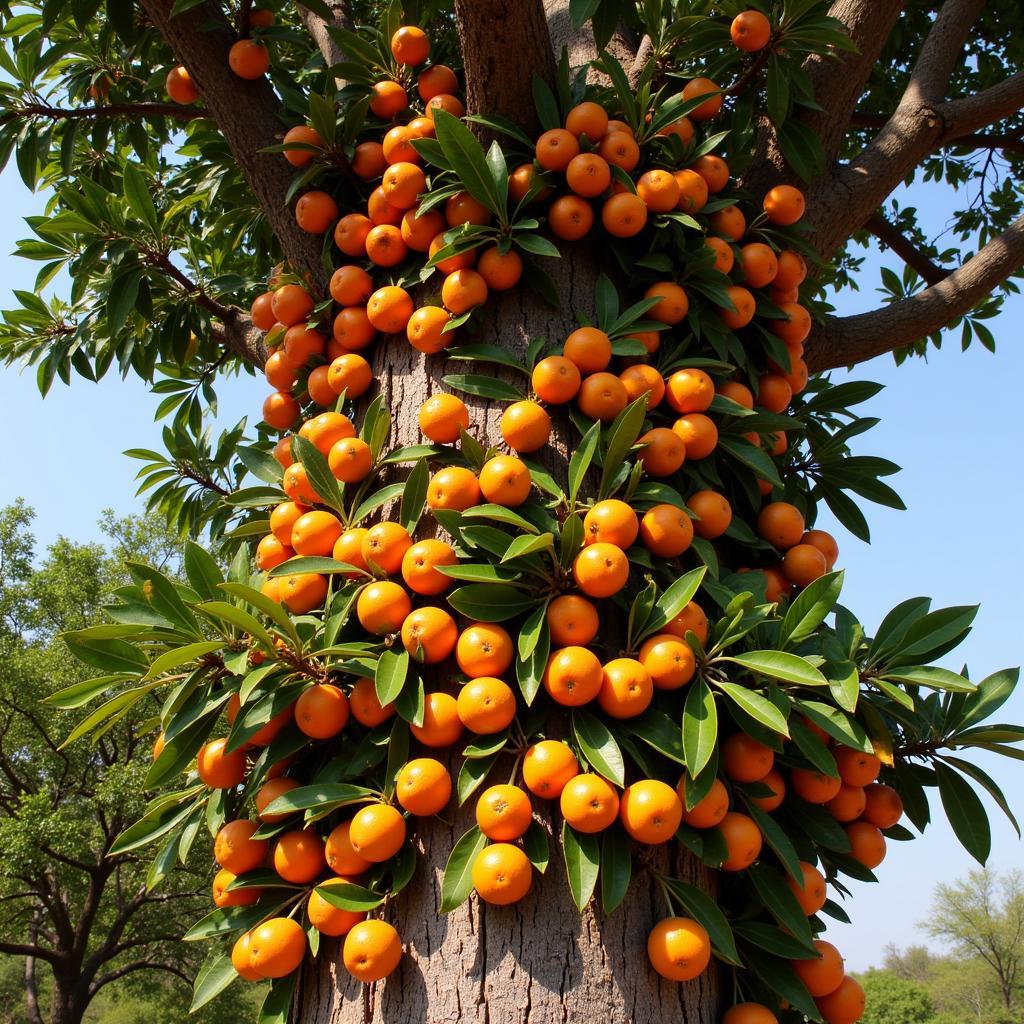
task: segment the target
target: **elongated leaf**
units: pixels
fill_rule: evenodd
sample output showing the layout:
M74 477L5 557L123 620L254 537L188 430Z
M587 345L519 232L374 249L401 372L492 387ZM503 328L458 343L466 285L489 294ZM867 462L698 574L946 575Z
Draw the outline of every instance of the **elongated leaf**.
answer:
M991 832L985 808L969 783L957 772L940 762L935 762L934 766L943 808L953 830L961 844L980 864L984 865L991 850Z
M570 503L575 502L581 486L595 454L600 441L601 427L599 422L595 422L586 432L570 458L568 473L569 495Z
M717 955L728 962L737 964L741 962L731 927L727 919L714 900L707 894L694 886L677 879L663 878L662 881L671 894L706 930Z
M697 592L705 576L706 567L701 567L688 572L676 580L656 601L654 610L639 639L662 632L666 626L682 612Z
M506 215L505 207L479 142L470 130L452 115L442 110L434 110L433 115L436 138L452 168L470 195L485 206L502 221Z
M592 768L598 773L621 788L625 785L625 767L621 751L615 738L605 724L599 719L587 711L575 710L572 715L573 732L582 753Z
M620 826L614 825L604 831L601 836L600 873L602 910L606 914L610 914L621 904L627 893L631 875L631 855L628 837Z
M789 737L788 723L784 714L769 700L756 691L739 684L724 682L716 682L716 686L723 692L744 712L769 729L783 736Z
M758 674L783 681L806 686L828 686L827 681L821 672L803 658L788 652L767 650L761 650L726 657L722 660L734 662Z
M223 991L239 976L232 965L230 956L216 949L207 957L196 976L193 988L193 996L189 1010L190 1014L203 1007Z
M325 901L340 909L352 911L369 911L384 903L384 896L355 883L339 878L320 883L315 890Z
M811 635L832 610L838 600L842 587L844 574L840 571L828 574L819 578L803 589L787 610L780 627L779 644L781 648L797 644Z
M452 591L448 596L448 602L456 610L473 619L485 622L500 622L513 618L534 608L538 602L536 598L513 586L494 583L496 584L470 584Z
M570 891L574 902L578 909L582 911L592 896L596 885L600 863L600 845L598 837L594 834L578 832L563 821L562 836L562 845Z
M685 761L690 775L695 778L700 775L714 753L717 740L718 728L717 710L713 693L704 679L700 677L691 683L684 708L682 723L682 741Z
M455 909L465 901L473 887L472 878L472 867L476 858L488 843L486 838L477 826L473 826L455 844L448 859L442 878L440 913L447 913Z
M378 660L375 676L375 685L377 697L383 707L393 703L402 691L407 679L410 662L408 651L404 650L400 654L390 650L382 652Z

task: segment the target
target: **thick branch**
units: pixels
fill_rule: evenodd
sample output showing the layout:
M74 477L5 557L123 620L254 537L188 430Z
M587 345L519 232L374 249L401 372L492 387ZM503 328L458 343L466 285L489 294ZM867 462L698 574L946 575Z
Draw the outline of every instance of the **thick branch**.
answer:
M554 81L554 61L542 0L517 0L516 4L503 0L455 0L455 10L465 70L467 107L470 113L488 113L507 117L517 122L529 133L538 129L532 92L532 77L535 72L550 83Z
M181 969L173 965L155 961L137 961L119 968L100 977L90 986L89 991L90 998L94 996L98 991L107 985L129 974L142 970L155 970L167 972L190 984L192 979Z
M880 213L875 213L865 227L922 277L930 285L936 284L948 277L951 272L937 265L894 225Z
M985 299L998 285L1024 266L1024 215L1003 234L991 240L973 257L943 280L922 292L871 312L843 318L828 318L823 325L814 330L808 342L806 360L812 372L855 364L913 343L944 326L956 317L966 313Z
M986 0L946 0L939 11L923 44L900 105L919 107L924 104L936 105L942 102L953 74L962 57L962 49L973 24L985 6Z
M638 47L632 63L627 72L627 77L631 86L635 89L638 84L646 63L653 56L653 42L650 36L645 34Z
M945 126L945 136L947 140L958 139L1019 112L1024 105L1024 70L999 83L974 95L947 102L940 107L939 112Z
M1024 153L1024 132L1003 135L995 133L976 132L940 140L942 148L969 148L985 150L1000 150L1004 152ZM863 113L854 113L850 123L850 128L863 128L878 131L886 125L891 115ZM940 108L940 113L948 108L949 103Z
M0 954L22 957L32 957L46 961L52 964L59 964L62 958L54 951L42 946L37 945L0 941Z
M209 114L219 128L247 180L287 258L297 271L308 275L310 284L322 290L324 274L320 259L320 238L300 230L285 200L292 173L290 166L279 154L260 151L278 144L283 130L279 118L282 108L267 78L247 82L231 73L227 54L237 35L218 4L210 0L172 18L173 0L140 0L140 6L196 82Z
M254 327L249 316L236 311L234 317L222 323L211 323L211 336L241 358L259 369L264 367L268 355L262 331Z
M346 55L340 46L327 30L329 24L353 30L354 26L349 13L347 0L325 0L334 15L332 21L328 23L320 16L301 4L297 5L301 19L320 51L328 67L340 63L346 59Z
M184 121L189 121L209 116L203 108L172 103L148 102L129 103L84 106L77 108L64 108L54 107L44 104L27 104L12 112L13 117L43 117L53 120L75 120L79 119L128 116L135 117L165 116Z

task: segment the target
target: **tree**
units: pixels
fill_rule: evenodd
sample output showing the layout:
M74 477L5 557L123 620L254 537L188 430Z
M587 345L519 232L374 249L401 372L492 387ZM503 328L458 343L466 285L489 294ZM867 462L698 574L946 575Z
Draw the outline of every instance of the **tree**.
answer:
M868 1011L862 1019L868 1024L923 1024L934 1017L934 1006L928 989L922 985L899 977L888 971L871 969L863 976L862 981L868 1000Z
M667 1005L700 1022L716 1015L723 967L686 987L636 966L648 933L669 906L699 953L665 975L696 969L712 946L744 995L812 1016L839 1015L802 986L790 962L816 956L812 943L834 903L817 903L808 921L784 877L803 878L799 861L817 862L839 895L843 877L869 878L888 835L907 839L888 791L871 791L887 805L858 818L857 795L821 806L841 782L865 778L884 763L910 821L926 826L934 788L964 845L983 861L989 851L983 789L1009 814L998 786L954 749L981 747L1016 757L1019 727L984 725L1016 685L1016 673L996 672L977 684L932 664L968 633L974 609L933 609L922 598L901 604L870 636L837 602L841 583L829 537L802 542L819 500L861 537L868 524L849 493L898 507L886 460L854 455L850 444L871 425L852 411L875 387L804 376L889 351L922 351L947 325L992 344L986 324L1024 257L1018 164L1022 79L1013 4L878 4L868 0L765 5L770 37L750 51L732 46L729 29L740 5L456 0L455 5L405 4L405 26L422 21L436 53L463 72L463 101L445 92L410 139L403 110L416 73L399 62L390 41L404 22L399 4L308 2L269 18L245 2L230 14L212 0L145 0L103 9L51 1L5 19L4 142L32 187L38 180L56 189L52 209L18 251L43 263L40 287L66 266L75 282L70 303L19 295L1 340L8 359L28 358L44 390L59 376L98 376L114 366L145 378L162 397L167 453L134 450L152 509L237 553L227 574L192 544L183 585L138 566L110 616L125 632L79 631L67 638L107 679L95 685L109 712L163 688L163 745L145 785L159 787L186 771L185 786L158 801L112 848L127 853L153 840L163 855L201 821L278 814L258 827L286 853L296 824L343 826L356 802L389 803L412 736L423 737L428 691L451 716L450 672L420 665L429 638L383 615L371 628L378 556L398 569L395 552L353 545L352 532L382 517L421 536L442 531L459 563L444 569L460 585L439 599L465 620L508 624L516 730L438 753L455 777L461 808L451 819L416 819L425 866L409 841L363 881L316 887L315 900L355 913L385 905L414 955L400 960L394 981L365 988L336 965L335 947L311 924L302 940L286 916L310 918L305 887L298 896L270 872L231 882L231 894L260 888L257 905L217 908L189 937L236 935L237 965L251 974L253 926L272 915L274 938L294 954L308 942L328 952L300 974L280 969L264 1015L306 1021L466 1016L662 1020ZM520 849L516 880L547 874L519 912L468 899L471 868L494 856L466 803L497 763L514 777L527 743L564 739L592 787L629 780L680 784L689 812L712 793L721 763L736 808L725 830L751 838L754 858L731 857L721 830L680 829L681 844L650 846L634 868L626 827L608 827L601 838L561 822L548 803ZM702 169L683 181L696 193L677 209L682 185L643 181L644 200L566 195L563 177L531 169L539 131L563 125L580 100L601 101L652 166ZM569 715L543 684L552 641L545 602L574 584L601 605L604 702ZM433 256L416 251L391 272L387 255L334 236L336 213L363 210L379 176L382 138L403 166L390 196L445 212ZM915 172L971 186L981 200L954 218L961 249L977 248L958 269L888 197ZM623 496L647 516L656 505L685 543L633 545L628 515L610 548L589 548L613 567L617 588L585 583L584 517L599 502ZM264 368L278 392L267 400L267 423L247 438L244 423L213 440L202 421L220 373ZM858 267L852 244L871 230L910 268L887 276L885 307L853 318L832 317L827 288L852 285ZM570 363L600 373L612 357L646 360L633 395L621 380L589 377L580 408L567 409L536 365L579 326L596 326ZM318 539L268 538L254 575L244 538L267 533L269 509L288 495L331 509L345 559ZM550 398L551 440L530 459L493 462L507 403L527 401L524 413L545 428L523 378ZM654 688L638 645L662 629L677 629L668 657L688 690L661 693L644 717L617 705L615 674L626 693ZM382 336L370 393L358 350L374 338L364 276L332 327L332 272L345 258L371 270ZM290 710L300 694L334 708L355 694L355 723L313 744ZM498 478L482 506L428 488L431 472L491 465ZM425 422L426 446L412 411L438 390L467 396L472 433ZM344 410L359 422L358 444L337 419L275 445L304 409ZM434 269L486 247L490 290L467 268L446 276L438 307ZM197 980L197 1003L233 980L226 947ZM356 680L373 679L373 694L398 714L371 725ZM300 787L253 811L271 769ZM676 441L644 428L685 421L686 466ZM576 227L598 219L593 245L569 245ZM203 104L155 102L170 66L169 90ZM595 138L606 132L600 113L576 110ZM783 251L790 287L768 290ZM418 348L408 312L427 307ZM790 787L780 810L762 780ZM724 85L678 87L700 71ZM615 187L641 186L616 162ZM856 982L832 978L856 1006Z
M142 715L114 724L92 745L61 745L76 715L77 700L58 710L41 706L54 692L84 679L83 667L69 660L58 633L87 626L101 618L101 600L126 579L122 560L137 557L172 569L181 547L157 524L107 517L104 525L115 553L59 539L35 567L30 511L20 502L0 512L0 839L6 862L0 889L0 952L19 965L19 1019L35 1024L80 1022L95 997L117 981L141 971L166 972L188 981L193 966L175 945L203 901L197 894L205 851L198 850L186 874L161 893L150 891L158 879L137 856L107 857L111 843L144 808L139 785L147 767L148 749Z
M932 910L924 926L929 935L949 942L962 956L978 956L987 965L996 979L1003 1008L1008 1011L1013 1009L1024 953L1024 876L1014 870L1000 876L988 868L971 871L965 881L938 885L935 890Z

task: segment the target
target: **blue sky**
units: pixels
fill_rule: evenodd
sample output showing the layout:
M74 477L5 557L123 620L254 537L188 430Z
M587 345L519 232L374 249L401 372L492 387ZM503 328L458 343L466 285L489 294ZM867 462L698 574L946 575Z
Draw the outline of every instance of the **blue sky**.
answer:
M861 410L881 418L882 424L859 440L858 452L887 457L905 468L893 481L909 507L905 513L868 505L874 542L865 545L823 520L841 541L840 565L848 569L843 600L871 629L892 606L907 597L928 594L937 606L978 603L982 606L972 635L949 664L956 669L966 660L975 678L1022 661L1018 582L1024 577L1024 549L1015 539L1024 492L1020 476L1020 382L1024 377L1024 348L1020 341L1024 300L1014 296L993 328L999 348L994 356L977 346L962 354L953 338L940 351L896 369L888 356L858 367L853 377L883 382L887 389ZM160 428L151 421L156 402L134 377L124 381L113 374L96 386L77 379L71 389L57 381L46 400L39 399L33 372L0 367L0 398L10 432L24 430L28 444L8 444L7 470L0 479L0 504L22 497L37 511L34 533L41 548L62 534L78 540L99 539L96 521L104 507L123 513L141 510L133 483L139 464L119 454L128 447L160 447ZM853 884L852 926L833 925L828 932L855 970L879 963L885 941L904 945L924 941L916 925L926 917L933 885L965 874L973 863L951 834L936 807L937 822L915 843L891 844L889 856L878 870L881 885ZM20 218L41 210L42 199L28 195L12 165L0 177L0 253L11 253L15 240L29 234ZM258 414L263 385L245 378L220 385L221 422ZM998 868L1013 868L1021 858L1017 837L1003 815L986 800L992 813L994 841L991 863ZM838 299L839 311L850 314L874 306L879 256L873 253L861 279L861 291ZM982 763L1004 787L1016 812L1022 813L1020 763L992 758ZM949 197L934 187L912 194L931 230L941 232ZM10 257L4 262L3 288L30 288L37 266ZM1001 721L1024 721L1024 693L1002 709Z

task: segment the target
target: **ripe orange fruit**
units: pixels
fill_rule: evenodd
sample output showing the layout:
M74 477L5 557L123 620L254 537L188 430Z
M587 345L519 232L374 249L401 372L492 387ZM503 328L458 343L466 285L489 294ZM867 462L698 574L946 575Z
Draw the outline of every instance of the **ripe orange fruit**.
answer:
M363 540L362 553L365 561L369 564L374 564L390 576L399 573L404 555L412 543L408 531L398 523L384 521L371 526Z
M689 117L695 120L702 121L714 118L720 112L723 102L723 96L719 86L709 79L699 77L691 80L682 90L682 97L684 101L694 100L705 95L710 96L705 102L689 113Z
M695 492L687 501L687 505L698 517L693 523L694 532L703 539L715 539L725 533L732 520L732 508L722 494L709 490Z
M428 252L433 239L445 230L445 223L442 215L437 210L430 210L422 213L416 208L405 209L399 228L403 239L409 249L424 253Z
M661 504L653 507L645 513L640 524L640 539L652 554L665 558L676 558L690 547L694 533L693 523L686 511L670 504Z
M738 207L731 205L712 214L710 218L710 227L717 234L737 242L742 238L746 231L746 219Z
M457 557L451 546L442 540L427 539L416 543L406 550L402 558L401 572L406 585L415 593L430 596L442 593L452 585L453 579L438 571L438 566L449 566L457 563Z
M551 652L543 676L543 685L553 700L564 706L581 706L596 698L602 686L603 673L600 661L591 651L581 646L568 646Z
M563 346L563 356L575 364L582 374L591 374L605 369L611 360L612 350L610 338L605 332L593 327L580 327L569 334Z
M259 826L257 822L246 819L239 819L225 823L218 831L214 845L214 858L224 869L237 876L254 869L262 864L269 848L269 843L265 840L254 840L252 836Z
M367 304L367 317L375 329L387 334L393 334L404 330L414 310L413 300L404 289L393 286L385 286L374 292Z
M497 246L493 246L483 251L478 262L478 269L488 288L494 291L504 291L513 288L520 280L523 270L522 258L513 249L502 254Z
M763 208L769 220L774 224L781 226L788 226L794 224L802 218L805 210L805 199L801 191L794 187L786 185L779 185L771 189L764 198Z
M501 842L508 842L519 838L526 832L532 820L532 808L528 795L519 787L508 784L490 786L482 793L476 803L475 814L477 824L487 838Z
M282 879L296 884L305 884L312 881L320 875L326 866L323 841L312 827L304 829L286 832L277 839L273 852L273 868Z
M458 741L464 730L462 722L459 718L456 699L449 694L440 692L426 694L422 726L412 725L410 730L415 738L425 746L434 747L448 747Z
M346 353L333 360L328 369L328 384L337 396L344 392L349 399L359 397L367 391L373 382L373 374L370 365L366 359L356 353Z
M351 306L366 302L374 291L373 280L367 272L360 267L353 265L344 265L335 270L329 282L329 291L334 301L344 306Z
M346 876L353 876L362 874L372 866L370 861L358 854L352 845L350 837L351 821L344 821L335 827L328 836L325 845L325 856L328 867L337 875ZM363 680L373 686L373 680Z
M250 314L255 327L265 332L271 330L277 322L272 306L273 294L268 291L258 296L251 305Z
M373 461L372 450L366 442L359 438L352 437L337 441L328 454L328 463L334 477L344 483L357 483L365 479L372 470Z
M276 321L287 327L292 326L307 319L312 312L314 304L309 294L300 286L287 284L274 290L271 300L271 308Z
M680 197L680 187L671 171L660 169L652 169L641 175L636 184L638 194L651 212L662 213L675 209Z
M722 1015L721 1024L779 1024L776 1016L764 1005L751 1002L737 1004L731 1007Z
M426 499L428 507L432 509L452 509L463 511L480 503L481 495L479 481L473 472L465 467L451 466L437 472L430 480Z
M335 243L342 252L350 257L366 258L366 241L374 225L370 219L362 214L352 213L341 217L335 227L334 236Z
M818 954L818 958L789 961L793 970L812 996L817 998L835 991L841 985L844 975L844 963L841 955L834 945L824 940L815 939L813 945Z
M887 829L898 823L903 813L903 805L898 793L889 786L882 784L873 784L865 787L865 808L862 816L864 821L869 823L880 829Z
M591 601L577 595L562 595L549 602L546 612L546 618L553 644L560 646L586 646L597 636L599 621L596 609Z
M174 102L184 105L194 103L199 97L199 92L187 69L180 65L171 69L168 73L165 80L165 91Z
M544 132L538 139L535 148L535 154L537 162L543 169L551 171L564 172L573 158L579 154L580 148L576 136L566 129L552 129Z
M721 753L724 772L729 778L739 782L755 782L764 778L772 768L774 763L774 754L771 749L741 731L730 736L721 744Z
M381 176L388 165L383 146L378 141L367 141L356 145L351 165L353 172L364 181L369 181Z
M259 790L256 795L255 802L257 814L261 821L268 824L277 824L290 816L289 812L275 813L266 813L266 808L283 795L299 787L299 783L295 779L279 777L268 780Z
M509 726L516 715L516 700L512 689L500 679L485 676L469 681L461 688L457 700L457 713L464 726L474 733L486 735L497 733Z
M234 43L229 51L228 58L229 65L233 73L244 80L254 80L263 76L269 68L269 55L266 47L261 43L252 39L241 39Z
M495 843L482 850L475 859L472 868L472 881L477 893L485 902L496 905L507 905L521 900L528 892L532 883L532 866L526 854L519 848L507 843Z
M555 200L548 209L548 221L552 232L555 236L568 241L576 241L582 238L591 230L594 220L593 209L585 199L575 195L565 195Z
M638 437L638 443L645 445L638 453L637 458L643 465L647 475L654 477L666 477L677 471L686 459L686 448L678 434L668 427L657 427Z
M792 389L784 377L778 374L768 373L760 377L757 383L758 392L757 397L757 404L772 413L783 413L789 405L792 398Z
M782 303L778 308L787 315L785 320L771 320L770 329L789 346L799 345L805 341L809 335L812 326L809 312L800 303Z
M536 402L524 400L513 403L507 407L501 417L500 429L504 442L516 452L534 452L543 447L549 440L551 429L551 419L545 410Z
M637 841L648 844L656 844L666 842L674 836L681 822L683 807L679 797L672 787L659 780L647 779L632 784L623 791L620 801L619 817L627 833Z
M680 917L669 917L658 922L648 936L647 947L648 958L657 973L668 980L680 982L691 981L704 971L710 962L711 944L706 930L694 920Z
M335 543L342 533L342 525L335 515L324 511L315 510L303 514L293 523L291 533L292 546L297 554L303 556L329 556Z
M359 622L368 632L379 635L398 632L411 609L411 602L408 595L402 587L390 581L376 581L369 584L361 590L357 599L356 611Z
M750 288L761 288L765 287L774 281L778 272L778 261L774 252L769 246L762 243L754 242L743 246L740 251L740 264L744 277L744 283Z
M825 531L813 529L804 533L800 543L813 545L825 556L827 568L829 571L834 567L839 555L838 545L834 537Z
M530 472L526 464L514 456L497 455L488 460L481 469L479 475L479 485L485 499L490 502L507 507L518 507L528 499L532 485Z
M301 926L293 919L277 917L261 923L249 933L250 968L262 978L277 978L286 976L298 968L306 952L306 935Z
M235 881L236 875L226 869L222 869L216 873L212 885L212 899L216 908L220 909L239 906L247 906L256 903L262 895L262 889L255 887L249 887L228 891L228 886Z
M340 733L348 722L350 713L347 697L340 688L331 684L315 684L304 691L296 702L294 715L297 726L306 735L315 739L328 739Z
M371 111L378 117L384 120L391 120L397 114L408 107L408 97L405 90L399 83L388 80L384 80L374 84L372 88L372 98L370 104Z
M291 394L283 392L274 392L265 399L262 409L263 420L270 426L281 431L287 430L293 426L300 414L300 408L297 402Z
M402 26L396 30L391 39L390 44L392 55L399 64L407 66L417 66L424 63L428 58L430 50L430 41L426 34L423 30L415 26Z
M425 105L428 118L433 119L435 110L443 110L455 117L460 118L465 114L465 106L457 97L451 94L444 93L433 96Z
M781 550L787 549L799 543L805 528L804 517L796 507L791 504L779 501L767 504L759 512L757 526L759 535Z
M626 238L636 236L646 225L648 214L647 206L638 195L627 191L613 195L603 203L601 214L602 223L606 231L614 237Z
M452 786L450 774L443 764L432 758L416 758L406 763L399 772L396 779L395 795L402 808L415 816L427 816L437 814L448 804L451 794Z
M719 779L714 780L708 793L690 809L686 810L686 775L680 778L677 788L677 792L683 804L682 820L692 827L700 829L715 827L726 817L729 805L729 797L727 789Z
M886 841L880 830L874 825L866 821L856 821L844 827L851 844L850 855L864 866L871 870L881 864L886 854Z
M417 79L417 90L422 100L426 102L439 95L446 94L455 94L458 90L458 83L456 75L452 69L442 64L434 64L420 73Z
M813 769L793 768L790 773L790 783L795 793L809 803L824 804L837 795L840 790L842 783L840 779L832 777Z
M623 719L635 717L643 713L649 706L653 697L653 685L650 674L639 661L631 658L616 658L603 666L601 687L598 696L598 702L605 713L614 718Z
M445 207L445 218L450 228L464 224L483 225L489 223L492 214L485 206L474 198L467 192L463 191L455 194L447 200Z
M689 302L685 290L673 282L660 282L649 287L644 294L645 299L657 298L660 300L646 313L650 318L669 325L674 325L682 321L687 315L689 308Z
M395 928L386 922L374 918L357 923L348 933L343 944L342 957L345 967L354 978L365 984L379 981L391 974L399 964L402 956L401 940Z
M366 251L369 258L374 264L384 267L392 267L402 262L408 254L408 248L403 239L399 228L391 224L381 224L372 228L366 238Z
M419 409L418 421L421 432L431 440L440 443L452 443L458 440L461 430L469 430L469 411L464 402L456 396L446 393L438 393L429 398Z
M762 845L762 834L752 819L745 815L737 812L727 812L718 826L726 844L728 854L721 866L723 870L730 871L744 870L756 861L760 853Z
M711 378L701 369L687 368L674 372L666 383L666 401L678 413L685 414L703 412L710 406L715 394L714 384Z
M703 178L711 194L716 194L722 191L728 183L729 177L729 169L727 163L720 157L709 154L700 157L691 164L689 169L694 171Z
M704 178L691 168L675 171L674 177L679 190L679 197L675 208L685 213L692 214L700 211L706 205L709 195L708 186Z
M522 202L530 192L536 178L536 171L535 166L532 161L520 165L514 169L510 176L509 183L509 192L512 199L516 202ZM548 197L551 193L551 188L540 188L533 196L529 202L538 202Z
M650 410L658 406L664 397L665 387L664 381L657 369L645 363L638 363L626 368L619 376L626 390L628 401L632 402L644 395L648 395L646 408Z
M267 571L293 557L295 553L293 549L282 544L274 535L270 534L262 538L257 546L256 561L260 569Z
M752 320L756 310L756 301L751 293L747 289L740 286L730 286L726 291L735 309L731 310L720 308L719 315L725 325L735 331L747 326Z
M803 283L807 276L808 270L806 262L802 256L790 250L786 250L778 254L778 271L773 283L776 289L791 289L798 288Z
M862 986L853 977L845 977L835 991L814 1000L826 1024L854 1024L862 1018L866 1007L866 997Z
M684 147L689 145L693 138L695 131L692 121L688 117L684 116L672 122L663 128L659 130L658 135L663 136L675 136L679 138Z
M638 163L640 158L640 152L639 147L631 133L617 130L611 131L602 139L599 151L600 155L608 164L620 167L628 173L632 171Z
M687 684L692 678L696 668L693 652L687 643L672 634L661 633L653 636L644 641L639 652L639 660L651 678L654 688L664 690L677 689Z
M572 108L566 116L565 127L567 131L577 138L584 134L591 143L599 142L608 131L608 116L605 110L597 103L587 101L579 104Z
M761 50L769 43L772 32L771 25L767 18L764 14L756 10L748 10L736 16L733 20L730 27L730 36L736 47L745 52L755 52Z
M597 833L607 828L617 819L619 808L619 797L614 787L601 776L591 773L577 774L566 783L560 794L560 810L565 821L576 830L585 833Z
M815 866L802 861L799 864L802 876L802 884L798 885L787 873L785 880L787 885L793 893L805 915L812 916L821 910L827 899L827 894L825 878Z
M333 558L368 573L369 569L362 555L362 543L369 529L364 528L351 528L343 533L336 542L332 554ZM358 573L346 573L344 578L351 579L360 578Z
M566 170L567 183L572 191L578 195L587 198L593 198L600 195L607 190L611 183L611 173L609 163L602 156L592 153L580 153L571 160Z
M412 658L425 664L436 664L445 660L453 652L458 636L458 629L452 616L441 607L427 606L413 610L404 620L401 629L401 637L404 648Z
M554 740L542 740L530 746L525 753L522 764L523 782L534 795L545 798L554 798L559 797L566 784L579 773L578 762L570 747L565 743Z
M827 802L825 806L828 811L838 822L849 822L859 819L866 806L866 799L863 787L843 784L836 796Z
M586 546L576 557L573 563L573 575L579 589L589 597L603 598L612 596L625 586L629 573L629 563L621 548L606 542L598 542Z
M197 756L197 768L200 779L210 789L231 789L243 782L246 771L246 759L244 750L226 752L227 738L209 740L200 749Z
M551 404L563 404L571 400L580 390L582 378L579 370L574 363L562 356L550 356L541 360L535 365L531 377L532 387L540 399Z
M329 902L314 889L310 894L307 903L307 916L310 923L321 934L337 937L345 935L357 924L366 919L367 911L350 911L335 906Z
M349 825L349 840L354 851L361 857L373 863L378 863L388 860L398 852L406 838L406 822L401 813L392 806L381 803L367 804L356 812Z
M602 542L614 545L622 549L628 548L635 542L639 527L637 515L629 505L618 499L607 499L598 502L587 512L584 521L584 545Z
M250 947L250 933L245 931L232 946L231 957L232 966L237 974L245 980L250 981L259 981L263 979L262 975L251 967L250 958L251 954Z
M297 125L287 131L282 139L284 145L295 145L293 149L285 150L284 157L292 166L301 167L309 165L317 154L308 147L314 147L318 150L323 150L323 141L318 132L306 125Z
M314 190L303 194L298 200L295 210L296 221L299 227L305 231L316 234L321 234L327 231L338 218L338 208L336 202L328 193Z
M783 572L789 582L796 586L805 587L823 575L827 572L827 563L825 557L818 548L808 544L800 543L787 550L783 559Z
M599 372L590 375L583 380L577 397L577 401L580 411L590 418L604 423L611 422L628 405L628 396L624 385L618 377L609 372Z
M456 332L446 330L451 318L443 308L436 306L424 306L414 312L406 326L407 337L412 347L426 354L436 354L450 345L456 336Z
M773 768L762 779L758 780L759 784L768 788L771 792L769 796L751 797L752 802L760 809L766 812L774 811L783 803L786 791L785 782L779 771Z
M874 755L842 745L837 745L833 751L840 777L846 785L862 787L869 785L877 779L881 768L881 761Z
M485 302L488 294L487 282L478 271L470 269L455 270L445 278L442 287L442 300L446 308L453 314L460 315Z
M684 442L686 459L699 460L708 457L718 445L718 431L714 422L707 416L701 413L689 413L676 420L672 427L673 432Z

